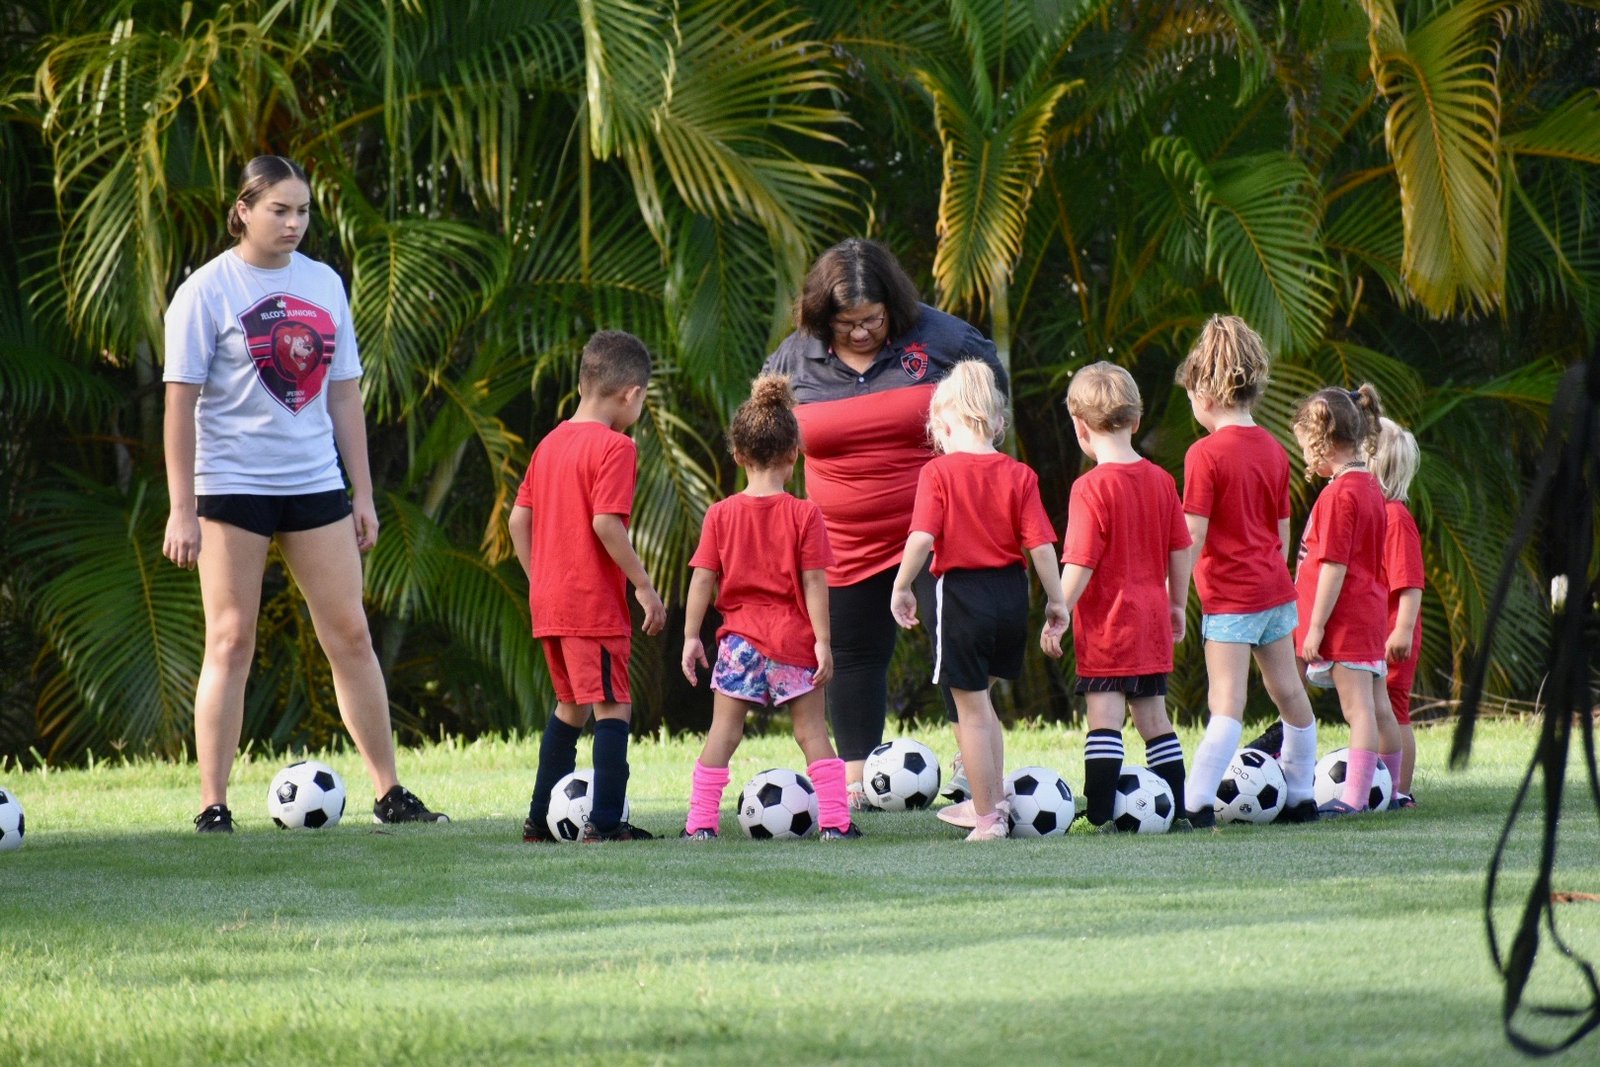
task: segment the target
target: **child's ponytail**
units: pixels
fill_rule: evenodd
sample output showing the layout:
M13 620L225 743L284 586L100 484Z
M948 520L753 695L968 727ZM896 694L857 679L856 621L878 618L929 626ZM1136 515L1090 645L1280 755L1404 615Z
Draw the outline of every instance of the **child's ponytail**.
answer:
M1207 322L1194 346L1177 368L1174 380L1181 388L1230 408L1247 408L1253 406L1263 393L1268 382L1269 355L1261 338L1244 320L1236 316L1213 315Z
M728 448L748 465L759 469L771 467L794 458L799 452L801 441L798 421L793 413L795 398L787 375L765 374L752 381L750 396L736 411L727 431Z
M1370 457L1376 447L1382 409L1381 401L1375 387L1367 382L1355 389L1325 388L1306 398L1299 407L1293 425L1294 432L1301 441L1306 453L1306 480L1312 480L1318 467L1338 445L1354 450L1364 458Z

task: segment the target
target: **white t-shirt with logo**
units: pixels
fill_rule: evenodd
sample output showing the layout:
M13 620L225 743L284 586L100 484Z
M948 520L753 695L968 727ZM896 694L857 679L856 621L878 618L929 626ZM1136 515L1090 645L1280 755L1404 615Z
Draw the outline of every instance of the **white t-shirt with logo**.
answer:
M297 495L343 488L327 400L327 383L359 378L362 372L346 293L340 276L327 265L294 252L289 266L274 270L250 266L231 248L194 271L177 289L165 318L165 381L202 385L196 409L195 492L200 495L232 494Z

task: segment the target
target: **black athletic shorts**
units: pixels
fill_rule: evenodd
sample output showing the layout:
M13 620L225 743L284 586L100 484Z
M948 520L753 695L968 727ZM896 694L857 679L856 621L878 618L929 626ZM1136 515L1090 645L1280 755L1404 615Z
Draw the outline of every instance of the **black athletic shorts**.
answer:
M268 538L279 532L294 532L320 528L350 516L354 509L344 488L315 493L283 496L248 494L199 495L196 499L197 516L235 526Z
M1167 676L1164 672L1144 675L1078 678L1074 691L1078 694L1109 692L1123 693L1128 700L1167 695Z
M990 678L1014 679L1020 676L1028 637L1028 597L1027 570L1019 566L990 569L951 570L937 578L933 639L935 660L933 681L958 689L978 692L988 689Z

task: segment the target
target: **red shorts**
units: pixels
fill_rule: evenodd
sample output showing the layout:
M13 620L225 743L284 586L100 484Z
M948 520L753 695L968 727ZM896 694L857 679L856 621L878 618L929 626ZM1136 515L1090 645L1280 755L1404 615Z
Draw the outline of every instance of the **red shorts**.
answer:
M1395 665L1386 678L1388 695L1397 721L1400 725L1410 725L1411 721L1410 713L1411 689L1414 678L1417 660L1414 658L1406 663Z
M557 699L561 703L579 705L598 703L632 703L629 682L629 662L632 636L589 637L571 636L547 636L540 639Z

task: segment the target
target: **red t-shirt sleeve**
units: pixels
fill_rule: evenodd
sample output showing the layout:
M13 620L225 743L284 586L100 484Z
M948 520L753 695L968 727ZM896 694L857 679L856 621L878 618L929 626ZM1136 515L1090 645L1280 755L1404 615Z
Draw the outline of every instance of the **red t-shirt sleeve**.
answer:
M920 469L910 530L928 533L937 539L943 531L945 510L944 487L936 472L938 467L934 464L929 464Z
M1349 565L1355 548L1358 517L1357 509L1350 501L1338 499L1343 493L1344 488L1336 478L1323 493L1330 496L1330 505L1324 517L1326 528L1323 532L1323 548L1320 562Z
M1192 541L1185 518L1185 509L1178 499L1175 486L1170 491L1169 553L1191 547Z
M1421 589L1425 587L1425 573L1419 533L1411 516L1404 506L1391 504L1385 530L1384 561L1387 589L1392 592L1408 589Z
M1042 545L1053 545L1056 540L1056 534L1040 495L1037 474L1023 464L1022 469L1024 476L1021 491L1023 502L1020 518L1021 543L1024 549L1029 551Z
M1075 481L1069 499L1068 524L1063 546L1062 564L1073 564L1092 569L1097 567L1104 551L1105 541L1100 517L1087 492L1080 491L1080 481Z
M636 449L631 439L619 434L609 442L598 467L592 490L592 509L594 515L615 514L626 517L631 514L636 478Z
M691 568L705 569L720 574L722 570L715 506L707 512L703 520L700 541L689 562Z
M826 530L820 508L812 504L808 510L801 532L800 553L800 563L802 571L822 569L832 566L836 562Z
M1213 467L1209 457L1197 442L1185 455L1184 488L1182 511L1201 517L1210 517L1213 505Z

